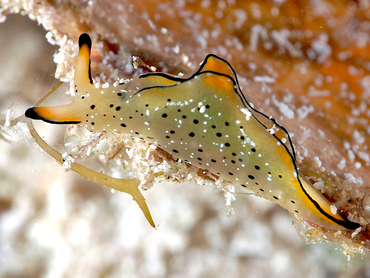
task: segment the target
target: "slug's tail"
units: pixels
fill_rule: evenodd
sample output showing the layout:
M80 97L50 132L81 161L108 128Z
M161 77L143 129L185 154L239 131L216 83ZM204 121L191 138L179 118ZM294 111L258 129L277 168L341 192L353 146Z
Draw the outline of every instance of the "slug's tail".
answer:
M361 226L359 223L352 222L338 212L337 211L336 207L332 204L315 189L307 179L302 176L301 175L300 179L302 187L306 197L310 200L306 202L306 205L309 210L307 214L307 219L312 221L314 223L330 229L341 230L345 229L348 230L355 230ZM301 217L306 218L305 215Z

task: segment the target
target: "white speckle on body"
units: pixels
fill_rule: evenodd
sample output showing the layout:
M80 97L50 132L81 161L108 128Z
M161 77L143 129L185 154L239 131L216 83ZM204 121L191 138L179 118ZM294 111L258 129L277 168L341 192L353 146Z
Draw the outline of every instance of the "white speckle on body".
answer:
M244 108L240 109L242 113L246 115L246 120L249 121L251 116L252 116L252 114L247 108Z

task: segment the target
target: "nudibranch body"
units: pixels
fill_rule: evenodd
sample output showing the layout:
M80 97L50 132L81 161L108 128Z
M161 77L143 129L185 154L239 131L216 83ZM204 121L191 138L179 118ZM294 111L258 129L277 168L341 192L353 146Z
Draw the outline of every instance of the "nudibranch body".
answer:
M36 107L28 109L25 116L59 124L79 124L94 132L103 131L125 133L135 138L141 139L156 145L171 154L174 158L179 159L199 168L205 169L215 176L253 192L257 195L275 202L300 218L330 229L345 229L354 230L361 225L350 221L331 208L331 203L320 193L299 173L295 161L294 150L289 136L282 126L250 106L241 91L234 71L228 62L214 55L208 55L197 71L187 79L162 73L147 73L133 79L128 83L110 87L103 86L98 88L93 84L90 69L90 58L91 40L87 34L82 34L79 41L80 49L75 72L75 96L71 104L54 107Z

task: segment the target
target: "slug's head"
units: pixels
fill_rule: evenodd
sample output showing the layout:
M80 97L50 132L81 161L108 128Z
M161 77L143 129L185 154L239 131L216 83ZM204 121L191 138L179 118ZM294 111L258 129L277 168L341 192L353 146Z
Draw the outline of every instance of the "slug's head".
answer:
M52 107L35 107L28 109L25 113L26 117L39 120L42 120L46 122L60 124L76 124L81 123L86 115L86 113L89 109L89 101L85 101L91 96L101 94L106 90L104 88L95 88L91 75L91 66L90 68L91 61L90 59L92 42L88 34L82 34L79 39L79 52L75 69L74 83L75 85L75 96L71 104Z

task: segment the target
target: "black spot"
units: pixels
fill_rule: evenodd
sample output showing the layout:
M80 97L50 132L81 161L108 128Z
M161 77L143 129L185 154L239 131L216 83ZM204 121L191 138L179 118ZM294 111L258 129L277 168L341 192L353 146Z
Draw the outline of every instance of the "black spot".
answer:
M229 126L229 122L225 122L225 126Z
M122 93L117 93L118 96L122 96Z
M93 110L95 107L95 105L91 105L90 108Z
M221 137L223 135L220 133L216 133L216 136Z
M236 156L236 153L233 152L232 155L235 156Z
M231 161L234 165L236 163L235 160L231 160Z
M167 114L165 112L163 115L162 113L162 118L166 118L167 116Z
M172 101L170 100L172 99L167 99L168 102Z
M233 175L233 173L229 172L228 173L229 175Z
M293 200L291 200L291 203L295 204L295 201Z
M279 178L282 178L282 175L279 175Z
M166 138L169 139L171 137L167 135L166 134Z
M254 176L253 175L249 175L247 176L251 179L254 179Z
M150 105L148 104L144 105L147 107Z
M277 196L273 196L274 199L278 200L279 198Z
M84 96L82 96L81 99L84 99Z
M240 129L243 129L243 126L240 126Z
M126 124L122 123L121 124L122 127L126 127Z
M88 115L90 114L86 114L86 117L90 116Z
M212 128L215 129L217 127L214 125L212 125Z
M173 149L173 152L178 153L179 153L179 151L175 149Z
M173 134L176 132L173 130L171 130L170 133Z
M200 161L202 161L202 158L198 157L197 159Z
M248 187L246 185L242 184L241 185L241 186L246 187Z
M260 167L257 165L255 165L255 169L258 170L260 170Z
M200 122L196 119L194 119L193 122L194 124L198 124Z
M245 140L245 137L243 136L240 137L241 140Z
M139 135L139 132L135 132L135 134Z
M215 159L211 159L211 163L212 162L216 163L216 160Z
M296 213L300 213L296 210L295 211Z
M177 112L181 112L181 109L178 109Z
M260 184L256 182L255 184L258 185Z
M192 132L190 133L189 134L190 137L194 137L196 135Z
M198 149L198 152L203 152L203 149Z
M230 144L229 143L225 143L226 148L227 147L230 147Z
M183 115L182 118L185 119L186 119L186 115Z
M91 125L95 125L95 123L93 122L91 122Z
M255 148L251 148L252 153L253 152L256 152L256 149Z
M264 189L260 188L260 191L263 192L264 192Z
M207 104L206 107L208 110L210 107L210 105Z
M132 119L134 117L130 116L129 115L129 119Z
M114 105L115 104L110 104L110 108L112 108Z
M119 106L118 106L116 107L116 111L118 111L122 108Z

